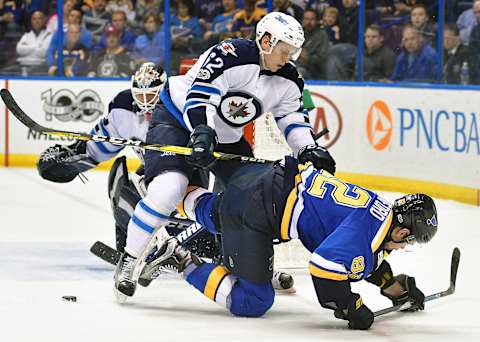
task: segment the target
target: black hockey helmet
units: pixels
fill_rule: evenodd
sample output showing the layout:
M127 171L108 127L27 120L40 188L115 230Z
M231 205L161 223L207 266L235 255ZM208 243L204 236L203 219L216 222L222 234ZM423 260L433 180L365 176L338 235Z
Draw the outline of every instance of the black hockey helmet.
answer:
M433 200L430 196L423 194L410 194L395 200L393 207L394 222L393 226L399 226L404 227L410 230L410 235L406 238L406 242L411 242L426 243L430 241L437 232L438 224L436 207Z
M167 75L161 66L150 62L147 62L142 64L132 77L131 82L131 92L136 105L141 111L141 113L152 112L159 100L159 94L163 85L167 78Z

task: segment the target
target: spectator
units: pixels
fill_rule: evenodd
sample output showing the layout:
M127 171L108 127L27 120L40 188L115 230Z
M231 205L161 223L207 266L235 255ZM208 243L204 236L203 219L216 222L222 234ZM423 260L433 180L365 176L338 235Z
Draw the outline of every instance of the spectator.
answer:
M302 51L296 62L297 69L304 78L325 79L325 70L324 66L327 57L329 45L328 37L324 30L318 26L318 15L316 11L312 9L308 9L304 11L302 25L305 35L305 40Z
M151 13L155 13L157 14L161 12L163 8L161 7L162 5L162 0L137 0L136 3L135 11L136 15L135 20L136 24L135 28L136 27L140 26L138 25L144 22L144 18L147 14Z
M132 51L136 39L136 35L131 31L127 27L127 19L126 14L121 10L117 10L112 15L112 25L116 28L119 33L120 31L120 36L121 46L128 51ZM106 48L107 35L106 37L107 30L102 35L99 41L95 47L95 53Z
M14 23L14 15L13 11L11 7L5 5L3 0L0 0L0 38L3 37L4 33L7 31L8 27Z
M108 12L112 14L112 22L113 20L113 15L114 13L119 11L123 11L126 17L126 22L127 20L128 25L133 25L135 21L135 10L133 4L131 0L110 0L106 8Z
M306 6L307 8L315 10L317 13L318 18L322 18L325 9L332 6L331 1L329 0L307 0Z
M340 35L340 43L346 43L356 45L358 40L358 22L359 10L357 0L341 0L344 8L344 14L339 17Z
M222 14L222 0L195 0L195 7L194 14L198 17L203 30L208 31L206 30L211 30L211 24L216 16Z
M80 25L74 24L68 25L67 34L67 38L62 51L63 57L64 75L68 77L79 76L85 75L88 66L87 62L89 57L89 51L84 45L80 43L81 28ZM47 64L49 67L48 74L53 76L58 74L57 65L58 54L55 49L51 55L47 54Z
M427 82L434 80L435 73L436 57L435 50L428 44L424 44L422 33L418 31L412 26L408 24L403 30L403 39L402 37L403 52L397 57L393 73L392 74L391 79L395 81Z
M171 18L171 34L172 44L171 57L172 55L171 65L173 70L178 70L182 56L192 54L197 54L200 50L204 48L203 33L200 23L197 17L193 16L194 6L192 0L179 0L176 4L177 14Z
M340 29L338 23L338 16L339 12L337 8L333 7L328 7L323 11L322 25L331 43L334 44L338 43L340 39Z
M366 22L372 24L376 24L381 22L382 18L394 15L395 11L395 7L394 0L373 0L365 2L366 18Z
M66 33L68 26L68 16L71 10L73 10L75 5L75 0L64 0L62 9L63 15L63 29ZM47 29L51 32L56 32L58 29L58 15L59 14L55 13L48 19L47 24Z
M156 13L151 12L145 16L143 21L144 27L144 34L141 35L135 40L134 55L138 66L146 62L151 62L159 65L163 60L164 56L164 35L163 30L159 30L160 26L159 18Z
M436 46L436 28L434 24L430 23L426 7L422 4L418 4L413 6L410 13L410 21L413 27L423 34L424 38L424 43L427 43L434 47Z
M255 29L256 25L261 18L267 14L267 10L260 8L256 8L256 0L243 0L245 6L238 13L234 15L232 28L232 32L234 36L239 37L250 39L254 37Z
M93 56L90 65L90 70L88 74L89 77L129 77L135 69L135 65L128 53L120 44L120 39L121 33L115 26L111 25L106 28L106 48Z
M431 11L432 15L432 19L436 20L438 4L438 0L395 0L395 9L396 7L395 15L397 16L406 15L410 14L413 9L416 5L423 5Z
M198 18L193 15L194 6L192 0L179 0L177 3L177 14L171 17L171 21L172 41L172 45L176 48L187 48L193 39L201 38L203 34L201 26Z
M457 84L465 83L466 84L476 84L478 80L476 80L478 71L474 56L469 46L464 45L461 41L459 31L455 24L446 24L444 28L443 40L444 44L443 59L444 62L442 80L444 83ZM461 69L465 62L469 70L468 79L462 82L460 75Z
M330 47L327 62L327 79L330 80L343 80L341 81L351 80L354 74L356 59L356 48L358 32L358 12L359 12L357 0L342 0L343 9L343 15L339 17L340 38L337 44Z
M21 69L23 75L28 74L47 74L46 54L51 38L51 32L46 30L46 18L44 13L40 11L35 11L31 17L31 31L24 33L16 46L17 58L18 64L14 65L3 70L6 73L12 73L19 74Z
M383 44L384 38L379 26L375 25L371 25L365 30L364 40L365 44L363 56L363 79L366 81L384 81L388 80L394 68L396 56L395 56L394 52ZM358 70L356 69L355 77L358 75Z
M273 0L272 3L273 11L281 12L289 15L294 17L300 22L302 21L303 13L303 11L301 7L292 3L290 0Z
M106 0L93 0L93 5L92 10L85 13L84 18L85 27L93 34L94 40L96 43L100 38L101 34L104 32L105 28L109 23L111 19L110 13L106 11Z
M74 9L69 12L68 18L67 16L67 21L64 26L64 32L66 33L68 28L70 24L80 25L81 29L80 42L83 45L90 51L93 47L93 38L92 33L85 28L82 24L82 13L75 9ZM49 48L52 52L56 50L58 45L58 36L56 31L52 37ZM64 34L63 38L65 43L67 38L67 34Z
M472 6L472 8L465 11L458 17L457 24L458 28L460 32L460 37L464 45L468 45L470 42L470 38L471 32L475 26L477 26L480 22L480 0L474 0Z
M231 31L233 24L233 19L234 15L238 12L236 5L236 0L223 0L222 3L224 12L216 16L213 21L211 26L211 30L204 33L204 38L209 46L213 45L218 42L231 36Z

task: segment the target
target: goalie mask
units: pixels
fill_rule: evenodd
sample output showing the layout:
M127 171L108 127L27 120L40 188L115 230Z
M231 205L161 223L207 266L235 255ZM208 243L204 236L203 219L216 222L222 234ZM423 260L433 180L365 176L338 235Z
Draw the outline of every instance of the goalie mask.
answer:
M141 65L141 66L132 77L131 91L135 104L140 110L141 114L144 114L148 112L152 112L159 100L159 95L161 88L167 77L163 69L159 66L155 66L155 63L148 62Z
M290 55L290 60L295 61L300 55L304 41L305 41L303 28L295 18L289 15L279 12L271 12L262 18L257 25L256 30L256 43L262 54L271 54L276 44L281 41L294 47L295 49ZM265 34L270 34L270 47L268 51L262 50L260 43L261 40Z
M405 242L412 243L412 242L425 243L429 242L437 232L438 224L436 207L432 198L424 194L410 194L395 200L393 208L394 222L393 226L399 226L404 227L410 230L410 235L405 240Z

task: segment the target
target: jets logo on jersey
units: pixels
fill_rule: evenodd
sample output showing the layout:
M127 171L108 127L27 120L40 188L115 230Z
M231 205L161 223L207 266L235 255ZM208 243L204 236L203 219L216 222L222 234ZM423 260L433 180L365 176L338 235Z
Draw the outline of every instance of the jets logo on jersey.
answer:
M237 51L236 50L232 43L223 41L225 42L219 43L221 44L217 46L217 48L224 56L228 56L226 55L230 54L238 58L238 56L235 51Z
M240 127L260 116L262 112L261 105L259 101L254 96L239 92L228 92L222 99L218 108L218 112L221 118L228 124L235 127Z

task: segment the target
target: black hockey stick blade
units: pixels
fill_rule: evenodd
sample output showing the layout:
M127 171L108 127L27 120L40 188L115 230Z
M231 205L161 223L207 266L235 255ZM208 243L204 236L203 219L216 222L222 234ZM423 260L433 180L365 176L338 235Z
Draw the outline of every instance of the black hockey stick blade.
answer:
M90 248L90 252L101 259L114 266L116 266L121 256L121 252L118 251L114 249L100 241L96 241Z
M67 137L79 140L103 142L107 142L115 145L136 147L163 152L169 152L181 155L191 155L192 148L181 146L154 144L146 144L139 140L127 139L97 135L53 129L40 125L24 112L16 102L9 90L5 89L1 89L0 92L1 97L6 106L15 117L27 127L34 131L47 134L54 136ZM253 157L217 152L213 152L213 156L218 159L225 160L236 160L245 163L259 163L263 164L272 162L270 161Z
M459 248L455 247L452 253L451 264L450 277L450 281L448 289L434 294L429 295L425 297L425 302L438 299L442 297L450 295L455 292L456 281L457 275L460 259L461 254ZM374 312L374 316L377 317L389 313L408 309L412 306L410 302L406 302L406 303L399 305L394 306L387 308Z

